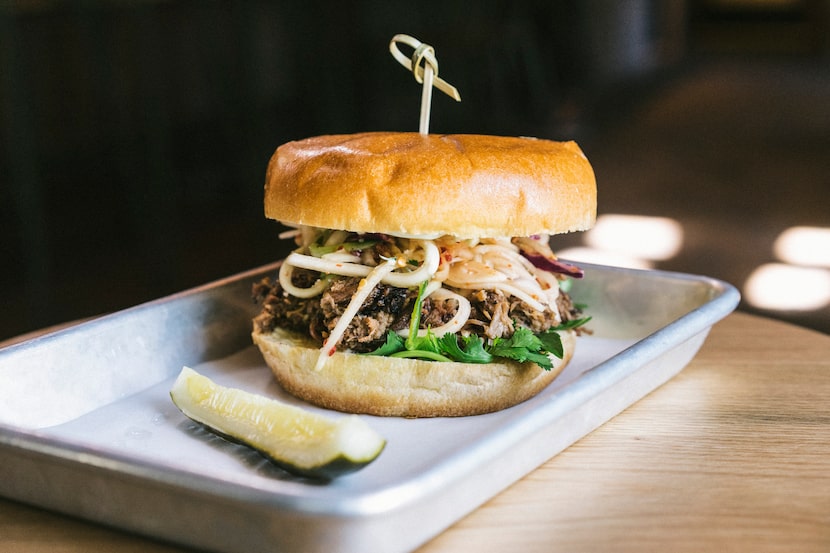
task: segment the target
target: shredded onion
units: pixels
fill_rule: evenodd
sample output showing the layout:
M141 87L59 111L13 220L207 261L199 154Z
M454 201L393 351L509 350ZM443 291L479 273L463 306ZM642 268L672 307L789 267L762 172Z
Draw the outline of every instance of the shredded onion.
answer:
M437 300L455 299L458 303L458 307L456 313L451 320L440 326L430 329L419 329L417 333L419 337L425 337L429 331L439 338L448 333L455 333L461 330L468 320L471 313L471 305L468 299L445 288L439 287L430 293L428 288L436 281L432 281L429 285L425 294L426 297L431 297ZM397 334L404 336L408 335L409 329L400 329Z
M370 274L359 284L357 293L351 299L349 304L332 331L323 344L314 369L320 371L328 359L334 352L338 343L365 300L386 275L396 267L396 259L391 258L371 270Z
M372 271L372 267L355 262L359 259L350 255L351 261L347 262L331 260L325 256L321 258L293 252L286 257L284 263L324 273L353 277L365 277ZM424 251L424 259L418 269L408 272L391 272L384 276L383 283L392 286L403 288L413 287L426 280L430 279L437 269L440 261L440 252L432 241L419 241Z
M548 289L554 283L558 289L558 282L553 282L545 277L539 278L540 271L528 260L521 256L516 245L503 241L481 244L465 250L462 244L454 245L451 249L455 261L444 283L449 286L461 289L497 289L509 295L517 297L537 311L544 311L546 307L556 312L556 296L544 289L543 284Z
M303 254L293 252L286 257L284 263L298 267L325 273L356 277L364 277L369 274L372 268L368 266L356 263L347 263L330 261L325 259Z
M336 252L328 253L321 256L321 258L327 261L331 261L337 263L352 263L359 259L358 257L351 253L340 251Z
M414 271L408 272L396 272L388 274L383 280L384 283L393 286L403 288L410 288L418 285L423 281L431 279L437 270L440 260L440 253L434 242L426 240L417 240L424 252L424 259L419 268Z
M292 279L294 268L291 264L284 262L281 266L279 272L279 281L282 288L288 294L301 298L310 298L321 294L326 288L328 283L323 279L318 279L315 284L308 288L299 288L293 284Z
M278 238L283 239L297 238L301 234L299 229L294 228L289 230L284 231L278 234Z
M469 260L465 262L454 264L450 269L449 273L446 279L447 284L454 287L473 288L477 285L484 283L503 282L508 280L508 275L498 271L489 265L475 260Z
M509 284L499 283L487 283L479 288L486 289L497 289L509 295L515 296L523 301L535 310L542 312L545 310L545 306L536 298L519 286L514 286ZM542 295L547 299L547 297L542 291Z
M333 245L337 245L343 243L348 236L347 232L342 230L338 230L332 232L323 245L329 246Z

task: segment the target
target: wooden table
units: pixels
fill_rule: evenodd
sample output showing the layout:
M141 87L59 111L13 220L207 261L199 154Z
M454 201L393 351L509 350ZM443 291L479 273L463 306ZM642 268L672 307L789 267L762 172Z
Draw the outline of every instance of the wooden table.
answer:
M762 318L736 313L716 325L698 356L680 375L544 465L425 545L421 553L469 551L573 552L584 551L785 551L789 552L830 551L830 336ZM0 499L0 551L7 553L57 553L97 551L158 553L184 550Z

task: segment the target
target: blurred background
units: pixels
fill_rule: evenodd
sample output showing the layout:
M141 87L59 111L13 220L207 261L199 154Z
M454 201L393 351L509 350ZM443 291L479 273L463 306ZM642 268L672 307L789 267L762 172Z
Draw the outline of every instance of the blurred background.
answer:
M279 143L312 135L380 130L418 131L420 86L388 53L388 41L397 33L408 33L436 47L441 76L460 89L462 103L434 95L430 132L486 133L577 140L592 162L598 178L600 219L594 232L555 237L554 248L570 258L709 275L729 281L743 291L741 308L830 332L830 6L827 0L417 1L296 2L171 0L99 1L2 0L0 8L0 340L44 326L121 309L271 262L285 255L288 246L277 239L280 227L262 216L262 187L267 160Z

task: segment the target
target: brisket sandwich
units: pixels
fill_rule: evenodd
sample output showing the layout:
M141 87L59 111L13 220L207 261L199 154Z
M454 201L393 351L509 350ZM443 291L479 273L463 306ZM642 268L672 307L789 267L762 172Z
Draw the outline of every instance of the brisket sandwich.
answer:
M281 145L270 160L265 182L264 213L290 229L281 236L295 240L296 249L284 259L277 274L254 285L254 295L263 308L254 321L253 339L283 389L315 405L347 412L406 417L461 416L492 412L520 403L544 389L571 359L577 336L586 320L565 291L569 279L583 277L580 268L559 261L548 246L549 235L591 228L596 216L596 186L592 168L576 143L524 138L465 135L423 135L416 133L368 133L310 138Z

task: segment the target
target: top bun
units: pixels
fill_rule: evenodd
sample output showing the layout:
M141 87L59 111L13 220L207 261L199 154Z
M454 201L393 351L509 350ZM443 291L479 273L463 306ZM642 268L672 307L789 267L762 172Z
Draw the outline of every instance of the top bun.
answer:
M561 233L588 229L594 224L596 210L596 185L593 169L575 142L555 142L541 139L474 135L422 135L417 133L374 132L357 134L321 136L288 143L279 147L270 161L266 176L264 205L266 216L284 223L360 232L379 232L407 236L429 236L452 235L462 239L488 237L492 238Z

